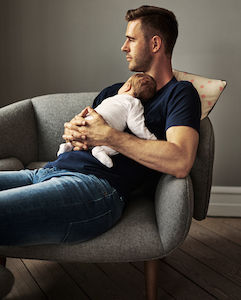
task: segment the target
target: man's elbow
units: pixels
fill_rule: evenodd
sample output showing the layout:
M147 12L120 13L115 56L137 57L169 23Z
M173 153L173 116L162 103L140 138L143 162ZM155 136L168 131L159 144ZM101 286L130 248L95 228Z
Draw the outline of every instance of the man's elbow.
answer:
M188 163L184 163L177 168L176 169L174 173L174 176L179 179L182 179L188 176L190 172L192 165Z

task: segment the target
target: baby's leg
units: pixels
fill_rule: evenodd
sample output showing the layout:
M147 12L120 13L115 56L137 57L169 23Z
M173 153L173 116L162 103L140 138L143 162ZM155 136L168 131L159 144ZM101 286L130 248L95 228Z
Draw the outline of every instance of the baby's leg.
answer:
M69 152L72 151L73 147L71 143L69 142L65 143L60 144L59 149L57 153L57 157L58 156L63 153L65 152Z
M113 155L117 153L116 151L108 147L104 146L97 146L92 149L92 155L96 158L103 164L109 168L113 167L113 163L111 157L110 159L109 155Z

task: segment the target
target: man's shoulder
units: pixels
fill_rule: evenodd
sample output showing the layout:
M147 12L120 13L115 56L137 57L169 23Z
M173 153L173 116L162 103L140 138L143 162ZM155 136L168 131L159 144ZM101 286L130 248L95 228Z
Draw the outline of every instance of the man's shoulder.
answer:
M186 99L187 101L189 100L194 102L196 101L200 101L198 92L197 91L191 82L187 81L181 81L173 80L167 89L167 103L172 103L178 101L182 101Z
M175 87L177 90L178 91L183 91L187 93L188 95L189 93L198 95L197 91L191 82L187 81L177 81L175 85Z
M199 98L198 94L196 90L193 86L191 82L185 81L177 81L175 77L173 77L173 79L169 82L162 88L158 91L150 103L151 107L153 105L160 105L163 107L171 105L175 105L175 103L180 101L184 99L197 99ZM149 105L147 102L147 106Z

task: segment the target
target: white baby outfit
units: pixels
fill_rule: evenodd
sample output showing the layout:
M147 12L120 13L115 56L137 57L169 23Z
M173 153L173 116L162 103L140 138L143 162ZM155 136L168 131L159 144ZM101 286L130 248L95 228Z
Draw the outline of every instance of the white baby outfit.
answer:
M140 100L128 94L121 94L110 97L102 101L102 103L95 108L95 111L100 114L111 127L123 132L126 127L127 127L139 138L155 140L157 139L154 134L149 131L145 125L144 118L144 109L142 104ZM92 149L92 155L97 159L103 164L109 168L113 166L112 160L108 155L114 155L118 153L118 152L109 147L105 146L97 146ZM61 144L57 155L73 150L71 143L65 143ZM86 119L87 120L91 118L91 116L87 116Z

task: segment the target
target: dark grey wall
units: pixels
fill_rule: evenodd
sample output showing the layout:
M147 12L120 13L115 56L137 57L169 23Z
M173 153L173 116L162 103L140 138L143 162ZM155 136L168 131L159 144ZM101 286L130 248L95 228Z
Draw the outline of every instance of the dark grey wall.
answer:
M124 56L120 50L124 37L126 25L124 16L127 9L137 7L143 4L151 4L165 7L174 11L179 21L180 34L173 57L174 67L179 69L209 77L227 80L228 85L210 116L214 126L216 138L216 154L213 185L228 186L241 186L241 147L240 136L241 120L240 116L241 110L240 98L241 42L239 28L241 28L241 2L237 0L201 0L144 1L92 0L0 0L0 32L1 36L0 55L0 106L22 99L44 94L63 92L97 91L110 84L124 80L130 75Z

